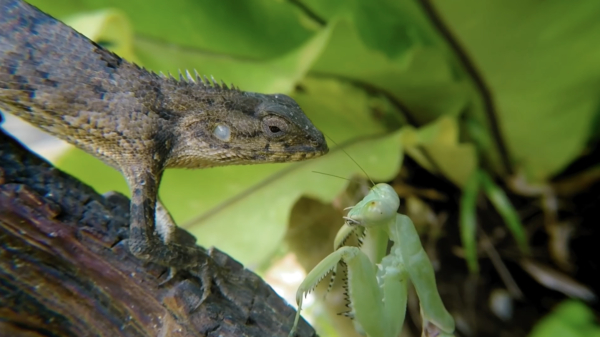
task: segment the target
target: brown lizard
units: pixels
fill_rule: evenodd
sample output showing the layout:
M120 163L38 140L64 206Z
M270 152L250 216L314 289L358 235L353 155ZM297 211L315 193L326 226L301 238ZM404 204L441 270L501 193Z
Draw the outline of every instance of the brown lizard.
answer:
M0 110L11 113L46 131L92 154L123 173L131 190L131 218L129 246L134 256L174 268L183 268L205 264L206 253L195 246L179 245L172 239L175 225L166 211L157 200L157 193L163 170L167 168L204 168L225 165L299 161L320 156L329 151L321 131L315 128L293 99L283 94L271 95L247 92L186 73L178 79L154 73L127 61L86 38L61 22L20 0L0 0Z

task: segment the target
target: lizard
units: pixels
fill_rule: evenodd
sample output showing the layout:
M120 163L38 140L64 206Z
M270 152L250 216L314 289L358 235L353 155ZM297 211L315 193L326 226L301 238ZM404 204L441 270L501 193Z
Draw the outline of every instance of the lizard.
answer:
M158 199L158 189L163 171L168 168L203 168L231 165L298 161L318 157L329 152L324 136L312 123L293 99L283 94L265 94L249 92L186 72L185 78L180 71L179 78L155 73L125 60L82 35L58 20L21 0L0 0L0 111L11 113L48 133L66 141L97 157L123 174L131 191L129 250L137 258L170 267L170 271L204 265L208 253L197 246L179 244L174 238L175 223Z

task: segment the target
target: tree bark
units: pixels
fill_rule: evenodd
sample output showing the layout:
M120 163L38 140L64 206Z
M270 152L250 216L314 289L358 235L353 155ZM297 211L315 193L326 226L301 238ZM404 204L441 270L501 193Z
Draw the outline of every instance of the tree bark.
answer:
M0 336L237 336L287 336L293 322L295 311L256 275L231 258L216 249L207 250L211 257L203 268L208 268L213 279L205 284L197 277L198 271L179 271L173 279L163 284L167 268L138 260L130 254L127 245L129 217L129 199L119 194L99 195L89 187L57 169L30 152L0 129ZM297 336L316 336L314 330L302 320ZM180 228L177 236L181 242L195 242L189 233ZM210 286L210 295L202 302L203 288Z

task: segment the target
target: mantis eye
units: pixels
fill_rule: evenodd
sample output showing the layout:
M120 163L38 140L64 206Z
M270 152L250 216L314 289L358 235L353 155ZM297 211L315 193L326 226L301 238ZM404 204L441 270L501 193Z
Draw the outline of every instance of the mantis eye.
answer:
M389 219L389 212L387 212L385 208L385 204L379 201L371 201L366 204L364 218L366 224L372 223L376 224L383 220Z

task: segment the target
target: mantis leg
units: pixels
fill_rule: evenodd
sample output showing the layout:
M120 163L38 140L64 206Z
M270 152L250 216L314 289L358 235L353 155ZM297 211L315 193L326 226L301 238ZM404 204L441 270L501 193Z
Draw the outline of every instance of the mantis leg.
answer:
M350 311L345 315L353 318L356 329L364 332L370 337L397 337L403 324L406 302L406 273L402 273L401 263L392 257L386 257L386 262L376 274L375 266L367 256L357 247L341 247L340 249L332 253L320 262L307 276L298 289L296 298L298 307L294 325L288 337L292 337L295 333L301 310L302 302L304 295L312 291L321 280L330 272L335 270L339 262L344 262L347 266L348 271L347 290Z
M400 256L414 286L420 302L424 328L430 323L438 327L443 336L452 336L455 328L455 323L453 318L446 309L437 290L434 271L430 261L422 246L417 232L410 218L404 215L398 214L396 218L396 222L389 227L390 237L394 244L392 248L392 254Z
M384 298L383 302L384 308L384 316L379 322L385 322L386 329L386 336L395 337L399 336L402 329L407 306L407 288L409 276L400 260L391 254L383 258L379 269L377 273L377 277L383 291Z

